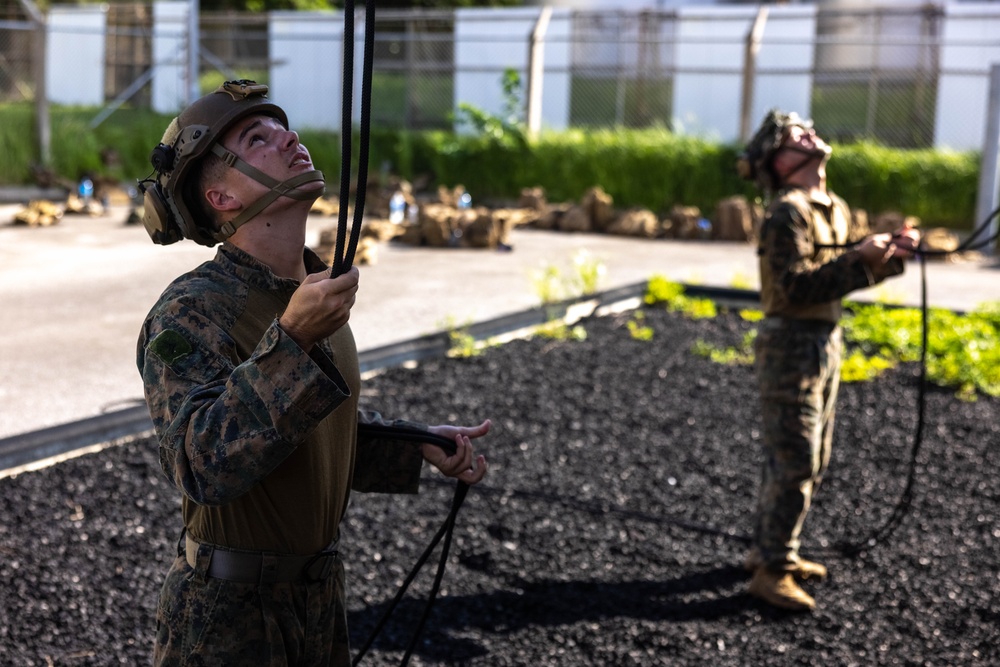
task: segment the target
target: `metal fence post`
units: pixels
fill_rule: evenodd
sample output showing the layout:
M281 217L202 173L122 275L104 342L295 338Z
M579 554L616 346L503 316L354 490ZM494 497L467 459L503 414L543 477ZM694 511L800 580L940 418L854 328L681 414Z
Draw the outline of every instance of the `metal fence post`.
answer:
M741 97L740 124L740 139L743 144L750 139L751 117L754 93L754 83L756 75L756 61L768 14L768 8L762 5L759 9L751 28L746 37Z
M36 125L38 137L38 158L41 165L48 166L51 162L51 126L47 91L46 52L46 44L47 28L45 15L41 12L32 0L19 0L22 6L33 22L35 29L33 40L32 67L35 80L35 103Z
M536 136L541 127L542 101L542 95L544 71L544 59L545 37L552 12L552 7L547 5L542 8L530 37L527 90L527 104L526 115L527 129L530 136Z
M190 0L190 5L188 21L188 105L200 98L200 35L199 31L200 11L200 5L199 0Z
M990 82L989 86L986 128L982 152L976 212L976 218L973 222L973 228L982 223L997 207L1000 170L998 163L1000 159L1000 64L992 64L990 71ZM989 226L989 235L996 233L998 222L995 216ZM995 254L995 243L983 249L986 254Z

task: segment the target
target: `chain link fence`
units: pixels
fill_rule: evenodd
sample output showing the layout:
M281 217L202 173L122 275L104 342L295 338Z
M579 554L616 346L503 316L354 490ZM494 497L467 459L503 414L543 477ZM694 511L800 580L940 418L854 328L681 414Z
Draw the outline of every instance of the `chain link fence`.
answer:
M927 147L935 144L943 51L949 44L944 27L947 16L941 4L849 9L810 6L794 23L774 13L768 21L762 59L756 66L755 123L771 92L806 85L799 111L810 113L825 136L840 141L870 139L896 147ZM710 113L714 98L730 112L745 68L748 20L723 13L695 17L682 8L664 11L563 11L555 16L546 38L544 125L554 128L659 127L685 132L698 129L681 103L699 95ZM373 122L379 126L419 130L453 128L458 104L465 102L492 112L507 104L525 120L532 34L538 8L511 10L442 10L380 11L376 18ZM280 39L321 39L316 35L274 35L267 14L202 13L199 36L199 90L209 90L226 78L243 77L267 81L280 61L271 54ZM101 99L148 108L151 104L151 79L155 75L153 6L149 4L106 5ZM0 102L32 101L37 88L32 61L37 27L16 3L6 3L0 11ZM342 68L341 44L331 42L322 59L310 65L318 69ZM963 74L985 85L989 69L973 68ZM513 70L520 85L505 92L502 81ZM794 59L767 60L768 53L797 53ZM966 103L985 114L983 101L975 97ZM61 37L49 27L49 49ZM361 62L361 34L354 53Z
M6 4L0 7L0 101L10 102L29 101L34 100L35 92L35 78L33 70L33 42L37 28L17 5Z

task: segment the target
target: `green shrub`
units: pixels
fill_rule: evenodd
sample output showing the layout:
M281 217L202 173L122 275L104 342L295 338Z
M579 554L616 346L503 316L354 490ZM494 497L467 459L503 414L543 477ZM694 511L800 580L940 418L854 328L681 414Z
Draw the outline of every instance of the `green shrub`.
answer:
M619 210L640 205L664 216L673 205L697 206L710 217L718 200L734 195L757 196L753 186L737 177L734 167L739 147L679 135L662 128L549 131L529 140L518 123L465 109L468 125L476 132L464 134L447 131L398 131L376 123L371 135L369 169L373 175L387 170L409 179L428 174L436 185L454 186L463 183L477 202L506 201L516 198L524 187L542 186L551 202L577 201L589 187L599 185L610 195ZM925 226L947 226L959 229L972 229L978 179L978 155L974 152L893 149L867 143L837 145L828 169L831 186L852 205L874 215L889 209L920 217ZM150 171L148 156L172 116L121 107L95 129L89 127L100 110L96 108L71 108L52 105L52 165L61 177L75 179L90 170L127 181L145 176ZM32 164L37 161L34 110L29 103L0 105L1 146L5 158L0 167L0 183L30 183ZM338 181L340 166L339 133L304 129L300 135L331 185ZM112 148L121 156L121 167L103 170L97 155L104 148ZM357 170L358 137L352 143L353 169Z
M974 225L978 180L978 155L973 152L960 153L927 149L903 150L888 148L869 143L837 146L826 170L832 188L853 207L866 209L872 216L888 209L919 217L926 226L944 226L970 230Z

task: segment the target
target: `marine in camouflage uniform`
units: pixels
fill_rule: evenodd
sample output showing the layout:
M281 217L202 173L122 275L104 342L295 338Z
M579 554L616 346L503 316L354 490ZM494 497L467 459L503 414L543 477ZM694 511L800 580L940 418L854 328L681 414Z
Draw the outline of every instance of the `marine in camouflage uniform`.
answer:
M158 243L190 238L208 246L223 241L214 259L173 281L146 317L138 342L137 360L159 446L161 468L182 492L183 536L160 593L154 654L155 665L350 665L344 571L338 548L339 527L352 491L416 493L423 459L472 485L485 474L485 459L473 460L470 439L488 432L489 422L473 428L386 421L378 413L359 411L360 376L356 346L347 320L357 286L356 268L332 280L324 263L302 244L309 202L322 192L321 179L280 109L266 100L266 88L248 82L229 83L186 109L171 125L153 161L158 176L144 184L147 230ZM450 458L437 448L386 437L359 437L358 423L416 428L454 439L457 451ZM223 166L195 168L191 163L212 151ZM279 250L296 249L302 261L283 262ZM208 205L202 203L187 181L201 182ZM227 214L215 219L206 208L221 201ZM311 329L302 325L306 315L323 321ZM282 193L255 207L268 189Z
M764 315L755 344L756 363L762 407L762 440L764 456L755 531L755 543L747 557L747 567L755 572L749 592L774 605L796 610L812 609L816 601L798 585L797 580L826 577L826 567L799 557L800 533L811 502L829 465L842 352L842 298L855 290L868 287L903 271L902 258L907 256L915 243L915 231L904 229L894 235L867 236L867 231L853 222L847 203L825 187L825 164L831 149L812 131L810 122L772 110L746 149L741 164L743 177L752 178L773 196L759 234L761 301Z

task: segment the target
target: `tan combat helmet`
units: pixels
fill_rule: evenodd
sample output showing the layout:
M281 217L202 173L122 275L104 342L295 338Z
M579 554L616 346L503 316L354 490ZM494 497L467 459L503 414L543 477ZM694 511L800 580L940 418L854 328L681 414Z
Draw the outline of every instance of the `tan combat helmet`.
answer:
M267 98L268 87L249 80L227 81L213 92L194 102L169 124L160 143L149 156L155 174L140 182L139 187L144 195L144 226L154 242L165 245L187 238L205 246L213 246L229 237L240 226L256 215L281 195L299 200L316 199L322 192L314 189L303 192L297 189L306 183L325 180L321 171L311 170L281 183L253 167L222 146L219 141L230 127L247 115L260 114L272 116L288 127L286 113ZM203 217L196 180L198 163L209 153L215 154L231 167L237 169L272 190L219 229Z
M810 129L813 124L811 120L804 119L794 112L784 113L777 109L771 109L737 161L737 172L742 179L754 181L760 189L766 192L773 192L780 187L772 167L772 161L775 154L781 146L787 129L796 126Z

